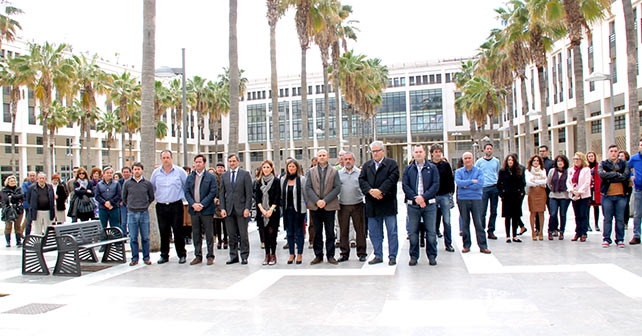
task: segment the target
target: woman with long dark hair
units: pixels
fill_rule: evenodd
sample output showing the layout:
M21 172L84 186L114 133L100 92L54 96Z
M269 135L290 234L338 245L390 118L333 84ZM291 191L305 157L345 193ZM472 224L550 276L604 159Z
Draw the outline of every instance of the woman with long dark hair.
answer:
M287 234L287 242L290 254L287 264L293 264L295 256L295 244L296 246L296 264L301 264L304 245L304 221L307 210L305 203L305 193L303 189L305 185L305 178L303 175L303 171L300 165L296 160L293 159L287 162L285 178L281 182L281 201L283 206L284 214L283 219Z
M74 222L78 220L83 221L87 221L94 218L94 211L96 207L94 200L94 190L93 190L85 169L81 167L77 170L76 176L71 204L68 215L71 217Z
M587 233L589 226L589 202L591 199L591 170L588 165L585 155L581 152L576 152L573 158L573 164L572 168L568 169L567 188L571 195L572 202L575 215L576 227L576 233L572 241L578 241L585 242L587 238Z
M511 231L512 233L512 242L522 242L517 236L517 226L521 223L520 219L522 215L522 204L526 183L524 173L520 165L516 154L509 154L505 159L503 165L498 174L497 188L502 201L502 215L505 219L506 243L511 243Z
M64 183L61 182L61 178L59 174L53 174L51 180L54 191L55 205L55 223L60 224L65 223L66 219L65 211L66 209L66 201L69 194L66 187Z
M259 213L257 216L257 225L263 228L264 236L264 241L266 257L262 265L272 265L276 264L276 244L280 219L281 191L280 181L275 175L274 166L271 160L265 160L261 165L254 192L254 197Z
M528 193L528 203L530 214L530 220L533 240L543 240L544 220L544 213L546 209L546 202L547 198L546 193L546 171L543 165L543 160L538 155L534 155L528 161L526 173L526 182ZM539 218L539 227L536 227L536 219Z
M6 247L10 247L12 227L15 234L16 246L21 246L24 229L22 226L22 221L24 213L23 205L24 195L20 186L18 186L16 177L13 175L9 175L4 182L4 186L0 195L0 202L2 210L2 219L5 223L5 231Z
M627 230L630 217L630 201L633 190L633 181L629 180L628 187L624 190L626 199L626 206L624 216L624 220L625 230ZM620 159L625 161L628 162L630 161L630 155L627 151L621 150L618 155Z
M586 155L586 159L591 172L591 184L590 188L591 194L591 198L589 202L589 213L587 213L587 218L590 224L590 208L593 208L594 217L595 221L595 227L596 231L600 232L599 222L599 218L601 203L601 192L600 194L601 179L598 173L599 162L597 159L597 154L594 152L588 152ZM592 231L589 223L588 231Z
M223 196L219 194L219 197L215 199L216 211L214 217L214 229L217 241L217 250L222 248L227 249L228 247L228 236L226 227L224 223L224 219L221 214L220 203L219 198ZM221 182L222 184L221 176L225 171L225 165L222 163L218 163L216 167L215 174L217 178L218 188L217 190L221 191Z
M547 184L550 190L549 197L549 208L550 214L548 230L548 240L554 240L554 231L558 231L559 235L559 240L563 240L566 223L566 216L571 200L567 185L569 162L568 158L564 155L558 155L555 159L555 167L549 171L547 178Z

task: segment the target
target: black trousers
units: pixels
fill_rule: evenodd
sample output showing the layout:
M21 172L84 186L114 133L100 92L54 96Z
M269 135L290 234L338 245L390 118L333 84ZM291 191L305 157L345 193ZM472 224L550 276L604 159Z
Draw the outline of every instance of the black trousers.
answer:
M364 210L364 203L360 203L353 205L341 205L338 213L338 217L340 229L340 242L341 256L349 257L351 248L350 247L349 231L350 225L350 219L352 219L352 223L354 227L356 235L357 253L358 256L367 256L366 249L367 244L366 241L366 230Z
M310 215L314 228L314 238L313 247L316 258L317 257L323 258L323 247L324 243L323 238L323 232L325 229L326 242L325 240L326 254L328 258L334 258L335 252L335 241L336 239L334 229L335 211L328 211L323 209L319 209L314 211L310 211Z
M206 239L207 251L207 258L214 258L214 232L213 221L214 219L212 215L205 215L198 213L194 215L191 215L192 229L192 236L194 248L194 256L202 258L202 235L204 234Z
M214 224L214 228L215 234L217 238L217 242L220 243L224 240L227 241L228 239L227 229L224 223L224 219L220 218L214 218L213 222Z
M277 239L278 233L278 227L269 225L262 228L264 237L265 251L266 255L276 254Z
M183 232L183 207L182 200L168 204L164 203L156 203L156 210L160 236L160 243L161 257L169 259L170 237L173 232L174 238L174 244L178 258L186 256L185 243Z
M240 239L240 254L242 259L247 260L250 250L248 234L248 222L249 218L244 218L242 210L239 214L237 210L234 210L226 215L225 222L229 236L229 254L231 260L238 260L239 256L239 237Z
M517 237L517 228L519 225L521 216L514 215L516 216L506 217L505 218L505 230L507 239L511 237L511 232L512 232L512 237L515 238ZM512 231L511 231L511 227L512 227Z

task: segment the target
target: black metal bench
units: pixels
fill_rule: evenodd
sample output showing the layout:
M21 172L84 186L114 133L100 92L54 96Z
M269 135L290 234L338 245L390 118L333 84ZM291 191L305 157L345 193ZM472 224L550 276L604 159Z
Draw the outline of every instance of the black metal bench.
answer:
M98 258L94 249L101 246L105 246L102 258L103 263L126 263L125 243L128 239L119 228L111 227L103 229L100 221L87 221L74 223L50 226L46 230L45 235L28 235L24 241L22 257L22 274L33 275L50 275L43 253L58 250L58 255L53 275L70 276L81 276L80 261L97 262Z

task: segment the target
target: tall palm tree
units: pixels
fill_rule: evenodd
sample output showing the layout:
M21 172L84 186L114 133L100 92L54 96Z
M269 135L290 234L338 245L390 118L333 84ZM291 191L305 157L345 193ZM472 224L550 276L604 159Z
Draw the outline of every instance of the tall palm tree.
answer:
M169 106L171 107L172 111L173 124L176 130L177 152L177 163L182 157L181 152L182 148L181 144L182 138L182 94L182 84L179 78L171 80L168 91Z
M17 30L22 28L20 24L17 20L13 19L12 16L24 13L21 9L10 5L5 7L5 14L0 13L0 49L2 46L2 42L5 41L11 42L15 40Z
M50 151L51 156L54 157L55 145L55 136L58 129L67 125L68 123L68 119L67 108L57 100L54 100L50 107L50 113L46 117L48 119L45 124L43 118L46 116L42 114L38 116L42 125L46 124L48 129L50 138L51 148L49 149L45 147L47 151Z
M266 0L268 25L270 29L270 53L271 75L272 107L272 139L273 159L276 171L280 171L280 161L279 159L280 149L279 122L278 97L276 93L278 92L277 61L276 56L276 26L279 19L283 16L285 9L281 0ZM286 137L285 142L288 142L287 136L288 132L286 131ZM287 115L285 126L287 131Z
M628 90L628 106L630 135L628 136L629 140L629 147L630 151L634 151L639 144L640 124L637 87L637 63L638 59L637 36L637 31L635 28L635 18L630 0L622 0L626 31L627 47L627 68Z
M462 95L456 99L455 104L457 109L465 112L472 125L477 125L477 129L483 129L489 117L495 117L499 111L501 103L505 94L504 89L497 89L490 81L486 75L475 75L465 83L462 89ZM475 127L471 126L471 135L474 142L476 132Z
M218 144L219 136L221 136L218 131L220 121L224 115L228 115L230 110L229 95L229 91L222 82L218 82L214 83L210 81L208 84L210 95L208 98L208 106L207 110L209 117L209 121L210 125L213 125L214 133L214 144L215 149L214 164L216 164L218 159Z
M119 105L117 109L121 124L120 128L121 136L121 167L125 167L126 158L125 145L125 133L128 133L128 129L126 123L128 119L132 118L133 112L131 108L140 97L140 86L137 82L136 78L132 76L129 72L126 71L119 75L113 73L109 91L109 99ZM130 143L131 141L131 134L130 136Z
M0 64L0 86L7 87L9 88L9 98L11 121L11 152L10 163L12 170L12 174L16 175L15 168L16 163L15 156L16 147L15 138L16 117L18 110L18 103L21 98L21 87L34 82L33 72L26 72L20 71L20 66L27 61L23 59L27 56L21 56L13 58L5 59L3 63Z
M64 53L68 50L68 46L64 44L57 45L46 42L42 45L30 43L29 47L30 51L29 56L23 59L25 62L20 65L20 71L29 73L30 78L35 80L27 86L35 90L35 95L40 103L41 116L43 132L43 147L47 149L43 151L43 166L48 177L50 177L52 172L51 154L49 148L50 147L49 128L47 124L49 120L50 109L53 98L53 91L54 87L61 92L68 92L73 74L73 69L69 63L65 61Z
M99 120L96 125L96 129L101 132L105 133L106 137L108 160L111 165L114 161L112 160L111 149L112 145L115 138L115 134L120 131L121 124L119 116L117 115L115 111L107 111L104 113L100 114Z
M588 135L586 131L586 115L584 97L584 80L582 54L580 47L581 41L584 35L584 29L586 29L586 33L590 34L589 24L604 18L607 13L610 13L611 0L582 0L580 5L580 0L530 0L529 7L532 12L531 17L543 18L548 22L560 24L566 27L572 50L573 58L573 65L574 85L576 106L574 115L577 117L577 123L576 134L578 134L576 146L576 150L586 152L588 148Z
M187 85L187 89L189 97L188 102L191 105L190 110L196 112L197 124L197 154L200 153L201 136L204 128L204 113L207 108L207 99L210 94L206 79L199 76L194 76L193 79L188 80Z
M319 48L321 57L322 64L324 103L324 148L329 150L329 139L330 135L329 122L329 115L330 111L329 102L329 81L328 76L330 48L333 42L337 39L335 26L339 24L341 19L338 15L338 5L336 0L320 0L310 9L314 14L320 16L322 24L322 28L314 32L313 39Z
M89 59L83 55L78 56L74 55L71 63L74 69L74 85L71 92L79 92L81 105L82 109L84 113L80 119L81 129L84 129L85 141L84 140L86 160L85 164L87 168L91 168L90 153L91 146L90 144L91 136L90 138L91 129L90 125L94 123L98 117L95 113L96 101L96 95L103 95L107 93L111 77L97 65L98 56L95 54Z
M238 147L239 113L239 90L240 78L238 60L238 47L237 24L237 0L229 0L229 46L228 51L229 55L229 78L230 82L228 87L230 91L230 121L228 135L228 149L229 153L237 153L239 149Z
M154 166L156 155L155 145L156 141L156 125L154 113L155 83L155 30L156 0L145 0L143 10L144 21L143 28L143 56L141 82L142 93L141 104L141 139L140 148L142 153L141 160L144 166L148 167L146 171L147 177L150 177Z
M163 139L167 136L168 130L167 122L166 124L165 121L159 119L157 120L156 121L156 139L161 140Z

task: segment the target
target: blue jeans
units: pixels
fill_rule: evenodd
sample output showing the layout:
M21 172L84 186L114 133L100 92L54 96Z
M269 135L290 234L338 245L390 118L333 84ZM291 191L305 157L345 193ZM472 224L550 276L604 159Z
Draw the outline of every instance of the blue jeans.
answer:
M388 216L386 217L368 217L367 219L369 235L373 246L375 257L378 258L383 259L383 226L385 222L387 234L389 251L389 259L396 259L398 249L397 220L396 216Z
M127 236L128 232L127 218L127 214L128 210L127 210L126 206L122 205L120 207L121 225L121 229L123 232L124 236Z
M568 208L571 202L571 199L563 199L549 198L549 206L550 216L548 229L548 233L552 234L557 229L562 235L565 230L567 214ZM558 219L558 212L559 214L559 222Z
M114 208L110 210L106 209L99 209L99 217L101 224L103 228L112 227L116 227L122 230L120 218L120 212L118 207L114 207ZM123 231L123 236L126 236L125 231Z
M576 236L580 237L581 236L586 235L589 227L589 221L588 214L590 198L585 198L581 199L572 201L575 216L576 226Z
M490 201L490 216L488 220L488 224L487 229L488 234L493 234L495 230L495 226L497 214L497 210L499 197L499 193L496 186L489 186L483 188L482 201L482 220L485 222L487 212L488 204ZM484 228L486 228L485 223L484 224Z
M443 219L444 227L444 237L446 246L452 246L451 224L450 217L451 202L450 195L446 194L441 196L436 196L437 203L441 210L441 215ZM436 223L436 227L440 223Z
M484 228L484 224L482 214L482 209L483 205L481 200L458 200L458 205L462 222L463 240L464 248L470 248L472 243L470 233L470 220L472 215L472 217L476 233L476 237L477 243L480 249L487 249L487 243Z
M421 225L426 232L427 243L426 246L426 252L429 259L435 259L437 256L437 248L436 227L430 223L435 223L436 217L436 204L428 204L423 208L417 205L407 205L408 218L410 241L410 248L409 253L411 258L419 259L420 255L419 244L419 231Z
M642 212L642 191L635 190L633 192L634 204L633 202L634 210L634 220L633 233L635 238L640 238L641 234Z
M612 196L608 196L602 195L602 201L601 201L604 219L603 230L603 240L609 243L612 243L611 236L613 225L612 226L613 217L615 217L615 243L623 242L624 238L624 216L627 200L626 196L622 195Z
M127 221L130 234L130 243L132 255L132 260L139 260L139 244L138 239L140 234L142 243L143 257L144 260L150 260L149 232L150 228L150 220L148 211L141 212L128 212L128 216Z
M290 254L293 255L295 254L295 242L296 244L296 250L297 254L301 255L303 253L304 239L303 225L305 214L298 213L293 207L289 207L285 210L283 219L286 232L287 236L287 242L289 249Z

